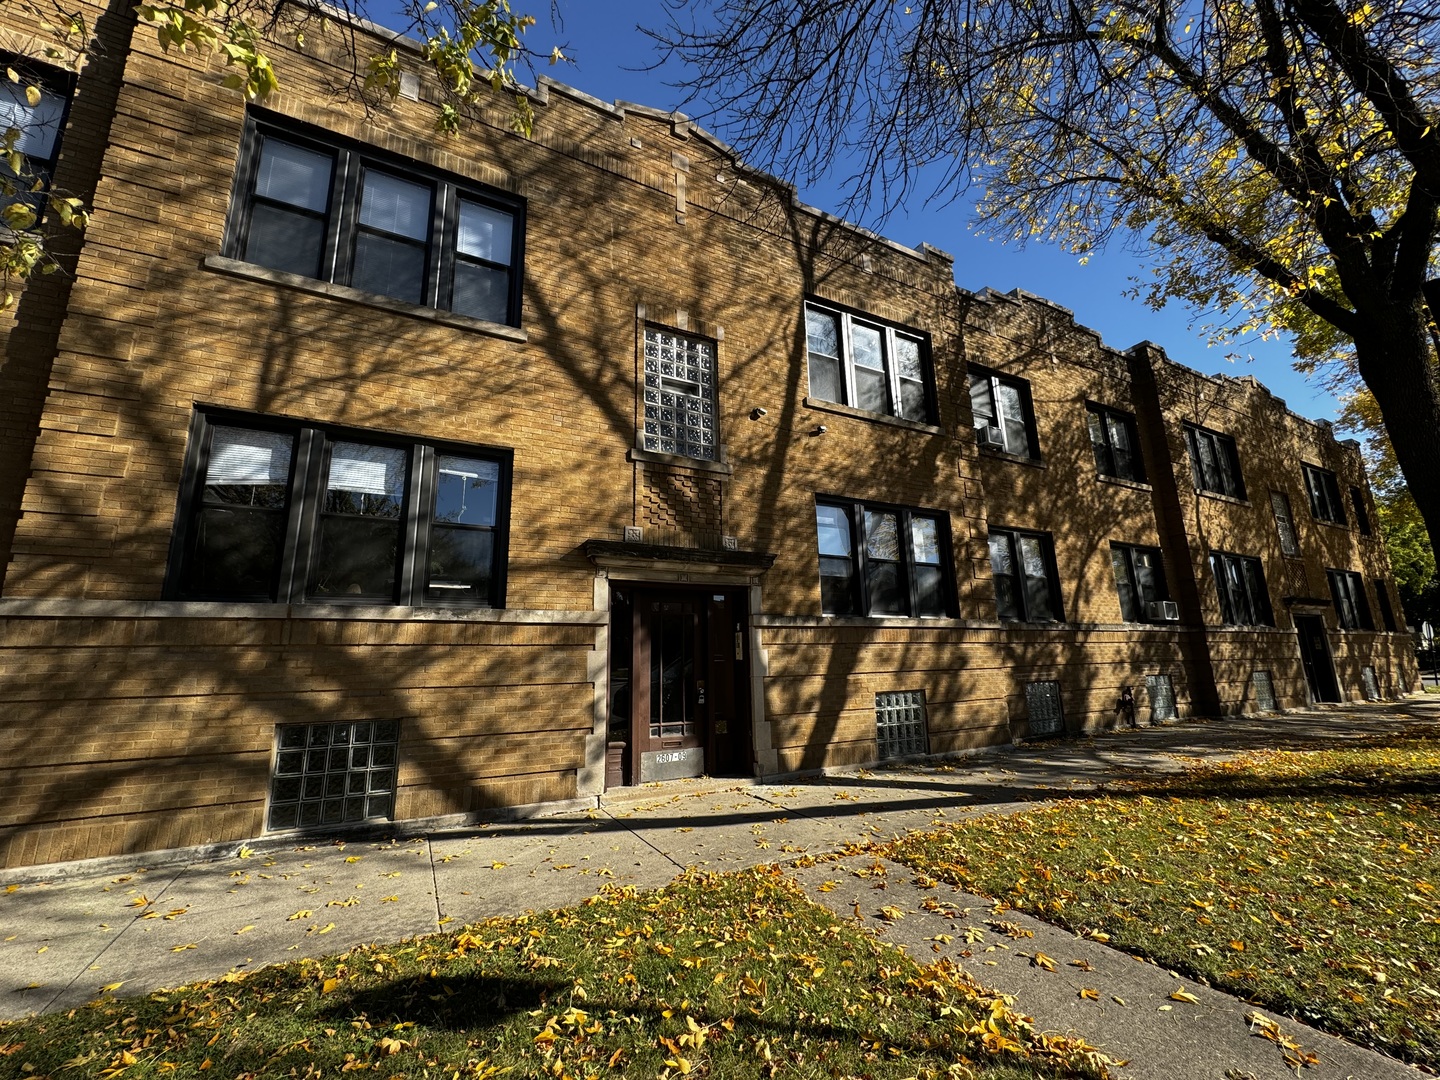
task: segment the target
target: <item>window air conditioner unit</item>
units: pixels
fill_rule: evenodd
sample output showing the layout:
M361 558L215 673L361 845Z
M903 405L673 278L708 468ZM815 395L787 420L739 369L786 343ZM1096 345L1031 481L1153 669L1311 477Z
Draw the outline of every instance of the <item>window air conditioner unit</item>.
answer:
M1148 604L1148 617L1152 620L1158 621L1173 622L1179 621L1180 616L1177 602L1170 601L1153 601Z
M977 429L977 440L982 447L1004 451L1005 447L1002 429L997 425L985 425L984 427Z

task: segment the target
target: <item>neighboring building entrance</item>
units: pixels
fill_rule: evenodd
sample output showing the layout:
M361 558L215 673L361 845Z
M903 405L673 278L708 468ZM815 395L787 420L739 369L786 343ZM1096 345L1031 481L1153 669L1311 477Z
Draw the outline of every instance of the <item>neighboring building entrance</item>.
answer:
M615 584L611 596L610 703L606 787L704 775L748 775L752 772L749 732L746 592L742 589L671 588L661 589Z
M1339 688L1327 643L1325 625L1322 617L1311 615L1294 615L1294 621L1299 639L1301 656L1305 675L1313 700L1317 702L1340 702Z

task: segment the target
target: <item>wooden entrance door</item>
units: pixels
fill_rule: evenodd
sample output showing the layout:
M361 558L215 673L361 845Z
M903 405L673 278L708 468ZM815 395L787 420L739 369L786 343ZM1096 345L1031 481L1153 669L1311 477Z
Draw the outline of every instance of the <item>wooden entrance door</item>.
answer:
M1306 615L1296 615L1293 620L1298 634L1303 668L1312 698L1316 702L1340 702L1339 688L1327 642L1324 620L1320 616Z
M612 593L612 613L610 752L606 786L704 775L735 775L749 772L748 704L744 594L742 590L650 589L616 585Z

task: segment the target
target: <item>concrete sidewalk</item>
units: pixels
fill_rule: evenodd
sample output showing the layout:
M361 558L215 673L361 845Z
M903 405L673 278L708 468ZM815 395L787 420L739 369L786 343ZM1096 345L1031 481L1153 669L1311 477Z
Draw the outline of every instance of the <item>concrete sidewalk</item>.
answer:
M392 840L241 849L229 858L146 869L143 857L122 871L86 876L84 865L8 875L0 897L0 1019L75 1007L102 993L135 994L297 958L335 953L364 942L392 941L490 916L574 904L611 882L660 887L688 865L723 870L835 851L859 839L883 838L967 816L1088 793L1125 774L1171 771L1252 749L1335 745L1419 722L1440 722L1440 699L1413 698L1398 705L1345 707L1273 717L1187 723L1009 749L935 766L887 768L774 784L727 781L682 781L616 793L590 812ZM980 963L961 961L979 980L1015 997L1040 1030L1073 1031L1115 1056L1132 1059L1121 1075L1179 1080L1290 1076L1274 1043L1250 1036L1245 1003L1188 983L1201 1005L1175 1005L1167 995L1183 982L1154 966L1011 912L1005 918L1035 931L1033 942L1006 942ZM919 906L927 896L982 917L990 902L948 890L920 890L901 867L889 868L884 904L908 907L917 917L890 925L874 919L873 877L842 860L794 872L815 898L850 916L858 901L864 918L923 957L932 954L926 940L956 924ZM1283 1019L1282 1028L1323 1059L1313 1078L1419 1077L1414 1070ZM1061 961L1086 958L1098 973L1084 977L1104 991L1099 1003L1078 998L1078 968L1042 975L1027 959L1036 948ZM815 891L827 879L847 886Z

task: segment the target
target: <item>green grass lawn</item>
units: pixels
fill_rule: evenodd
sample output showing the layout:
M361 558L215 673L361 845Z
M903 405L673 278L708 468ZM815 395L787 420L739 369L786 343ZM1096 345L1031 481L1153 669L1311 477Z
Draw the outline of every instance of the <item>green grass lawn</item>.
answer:
M672 1078L676 1077L961 1078L1105 1077L1105 1059L1082 1043L1039 1036L1004 1001L982 991L949 963L922 966L810 902L776 870L763 869L724 875L688 874L659 892L611 889L576 909L489 922L392 946L361 948L333 959L280 964L249 975L128 1000L108 1000L73 1012L0 1025L0 1075L35 1077L330 1077L352 1072L398 1077Z
M1108 936L1110 943L1249 999L1406 1060L1440 1068L1440 734L1432 729L1353 749L1253 754L1235 762L1136 784L1102 798L1070 801L1009 817L984 817L894 843L884 853L921 871L1078 931Z

